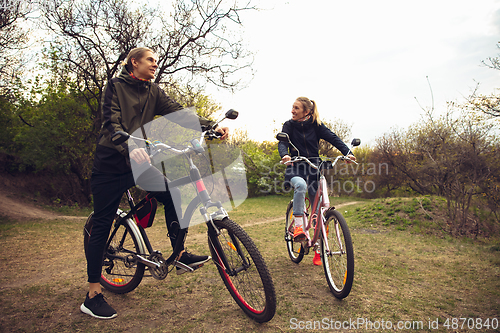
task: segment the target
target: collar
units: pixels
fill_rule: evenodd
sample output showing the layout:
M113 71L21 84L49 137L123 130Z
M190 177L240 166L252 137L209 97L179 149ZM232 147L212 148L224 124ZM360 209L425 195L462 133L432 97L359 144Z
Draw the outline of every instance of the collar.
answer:
M307 125L312 124L312 119L311 115L309 115L305 118L301 120L296 120L290 119L290 120L293 124L300 125L304 125L309 126Z
M311 115L310 114L308 115L304 118L300 120L297 121L299 122L304 122L310 119Z
M129 72L129 75L133 78L140 81L144 82L148 82L151 80L141 79L137 78L133 73L134 72Z

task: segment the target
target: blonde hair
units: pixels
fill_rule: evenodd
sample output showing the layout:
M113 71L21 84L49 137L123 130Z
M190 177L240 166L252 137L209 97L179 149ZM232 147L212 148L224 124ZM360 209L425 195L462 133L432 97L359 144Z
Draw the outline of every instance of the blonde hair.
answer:
M139 60L144 57L145 53L149 51L150 52L155 53L152 49L145 47L139 47L131 50L128 54L126 60L122 61L122 66L125 66L130 73L133 69L132 60L133 59Z
M296 100L302 103L304 110L309 111L313 119L313 122L315 122L319 125L323 124L322 123L320 119L319 114L316 103L312 100L311 100L306 97L298 97Z

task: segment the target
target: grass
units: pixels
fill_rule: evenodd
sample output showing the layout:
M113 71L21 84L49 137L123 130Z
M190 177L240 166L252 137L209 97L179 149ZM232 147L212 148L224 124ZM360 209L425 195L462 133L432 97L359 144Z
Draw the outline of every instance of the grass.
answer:
M83 252L82 230L85 220L34 220L26 221L0 220L0 312L0 332L238 332L295 332L300 325L308 331L324 331L325 325L359 320L370 321L376 325L388 321L424 325L417 331L466 331L444 327L454 318L500 318L500 243L494 239L454 239L441 232L435 222L439 215L439 203L430 198L428 203L420 197L423 208L411 199L373 200L346 206L339 205L343 200L331 199L345 217L351 229L355 252L355 272L354 285L350 295L342 301L336 300L328 290L322 267L312 266L312 252L298 266L289 260L283 239L283 222L288 197L252 198L230 213L232 219L243 225L263 254L273 278L278 302L277 314L269 323L257 324L246 317L229 295L212 263L191 274L178 275L170 274L163 282L146 277L139 287L129 294L119 295L104 292L108 300L119 312L119 317L109 321L99 321L79 312L86 290L86 263ZM198 225L190 229L186 243L189 251L208 254L205 225ZM170 247L162 217L148 231L154 248L167 253ZM355 332L374 331L361 326ZM429 322L437 324L439 329L429 329ZM426 213L432 214L433 220L426 219Z

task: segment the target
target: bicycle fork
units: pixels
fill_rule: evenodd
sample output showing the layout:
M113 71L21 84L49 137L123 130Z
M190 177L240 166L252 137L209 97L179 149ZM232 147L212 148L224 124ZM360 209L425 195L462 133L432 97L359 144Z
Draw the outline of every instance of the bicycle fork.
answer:
M250 267L250 264L243 254L239 242L234 239L234 236L230 235L231 240L224 239L227 243L230 248L237 253L239 258L241 258L242 264L240 267L234 269L230 269L231 266L223 249L218 237L220 233L217 228L212 226L207 223L209 226L208 231L210 244L214 251L217 258L214 257L214 263L225 270L225 271L230 277L235 276L239 273L246 270Z
M326 253L326 254L330 256L335 255L342 255L346 253L342 242L340 233L339 224L334 221L334 227L336 239L338 245L339 251L334 252L330 250L329 245L327 241L328 237L329 229L332 226L329 224L323 223L322 233L323 235L323 240L325 241Z

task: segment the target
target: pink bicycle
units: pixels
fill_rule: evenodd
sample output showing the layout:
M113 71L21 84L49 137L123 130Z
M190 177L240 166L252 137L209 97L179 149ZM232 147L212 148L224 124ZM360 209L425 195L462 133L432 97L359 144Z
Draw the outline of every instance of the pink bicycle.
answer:
M336 298L342 299L348 296L352 288L354 273L354 254L351 236L345 218L334 207L330 206L324 170L333 168L339 160L343 160L358 164L344 156L339 156L333 160L323 160L318 166L299 154L291 159L288 163L306 162L310 167L319 170L319 187L311 206L307 207L303 225L306 236L306 240L299 242L294 242L293 236L294 232L293 199L289 202L286 212L285 234L284 238L290 258L296 264L300 263L304 256L308 254L311 248L320 254L327 282L331 291ZM279 141L284 141L292 145L286 133L278 133L276 137ZM360 139L352 139L352 147L360 145ZM312 228L314 232L312 239L309 232Z

